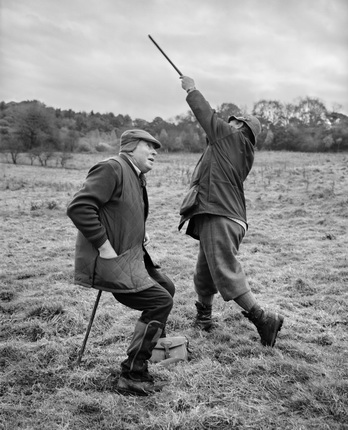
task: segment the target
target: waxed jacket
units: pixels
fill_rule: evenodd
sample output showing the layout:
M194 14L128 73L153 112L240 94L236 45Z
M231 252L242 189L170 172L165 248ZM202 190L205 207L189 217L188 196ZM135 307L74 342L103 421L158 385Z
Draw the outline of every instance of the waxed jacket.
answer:
M136 171L126 156L116 156L97 164L91 168L81 190L77 192L66 210L68 215L78 229L75 253L75 283L87 287L93 287L108 291L120 293L132 293L146 289L154 285L154 281L149 276L144 264L144 252L143 241L145 233L145 222L148 210L146 206L147 200L144 196L144 190L141 185ZM106 259L100 258L98 248L108 239L118 255L118 258Z
M246 209L243 184L252 167L254 159L254 143L251 133L244 127L240 129L234 129L225 121L218 117L216 113L198 90L194 90L188 94L187 101L195 116L207 135L207 145L194 170L191 181L189 194L195 191L195 195L190 205L184 208L184 201L180 212L181 216L179 227L179 231L186 221L192 219L195 215L208 214L224 216L240 220L247 224ZM189 224L187 233L198 240L198 237Z

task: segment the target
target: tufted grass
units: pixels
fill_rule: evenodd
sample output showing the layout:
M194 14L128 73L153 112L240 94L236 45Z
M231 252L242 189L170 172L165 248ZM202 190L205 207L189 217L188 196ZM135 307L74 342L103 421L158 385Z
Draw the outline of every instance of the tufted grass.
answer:
M203 333L192 327L195 297L191 283L199 243L177 231L179 206L199 154L159 155L154 170L147 175L151 210L147 226L151 237L149 252L176 284L175 304L168 323L168 333L188 336L192 350L191 361L167 368L151 365L151 370L157 379L168 380L168 385L163 392L147 398L122 397L115 391L120 361L124 359L138 313L119 305L109 293L103 293L81 366L75 364L97 292L73 285L73 268L75 229L65 214L66 206L83 181L88 169L98 158L74 156L69 169L1 164L0 183L1 244L0 281L0 430L57 430L127 430L328 429L348 429L348 291L347 233L348 205L348 154L308 154L281 152L257 152L255 166L245 184L250 229L241 247L239 256L256 297L263 306L277 310L285 315L285 323L274 349L262 347L255 330L234 303L226 303L217 295L214 306L214 317L220 325L213 333Z

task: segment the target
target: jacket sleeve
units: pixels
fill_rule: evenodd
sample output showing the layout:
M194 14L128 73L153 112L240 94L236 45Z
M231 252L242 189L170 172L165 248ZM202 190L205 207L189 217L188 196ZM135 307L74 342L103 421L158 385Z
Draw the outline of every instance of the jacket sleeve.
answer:
M218 139L226 136L231 134L232 130L228 123L224 121L218 117L216 111L212 108L208 102L204 97L198 90L194 90L189 93L186 100L195 116L205 132L210 142L213 143Z
M117 184L120 180L120 172L118 172L108 163L101 163L96 165L89 171L85 182L81 190L77 192L67 209L67 214L77 228L92 244L97 250L108 238L106 232L105 226L101 223L99 215L100 208L104 205L108 203L114 194Z

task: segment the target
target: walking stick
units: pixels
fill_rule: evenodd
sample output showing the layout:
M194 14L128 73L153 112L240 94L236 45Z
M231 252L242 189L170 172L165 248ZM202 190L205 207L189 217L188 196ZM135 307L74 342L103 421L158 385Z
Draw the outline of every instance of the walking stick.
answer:
M174 68L180 76L184 76L183 75L181 72L174 64L164 52L154 40L151 36L152 35L148 35L148 36L150 39L159 50L169 62Z
M92 313L87 330L85 336L82 346L80 350L76 364L78 366L80 365L81 361L85 348L89 335L94 319L99 302L102 292L102 290L99 290L98 293L93 309Z

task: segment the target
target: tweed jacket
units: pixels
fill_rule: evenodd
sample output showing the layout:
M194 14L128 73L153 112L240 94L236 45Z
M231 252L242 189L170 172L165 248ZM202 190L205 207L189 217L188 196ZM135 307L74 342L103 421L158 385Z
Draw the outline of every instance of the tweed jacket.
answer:
M127 157L120 155L101 162L91 168L81 190L77 192L67 209L67 214L78 229L75 253L75 283L87 287L93 287L108 291L120 293L132 293L146 289L154 285L154 281L149 276L144 264L144 252L143 241L145 233L145 222L148 211L145 207L143 191L137 173ZM111 259L104 259L99 257L98 248L108 239L119 257Z
M194 169L188 194L185 198L180 211L181 217L179 225L179 231L186 221L192 219L195 215L208 214L224 216L240 220L247 224L246 209L243 184L252 167L254 159L254 145L247 129L234 129L225 121L218 117L216 113L198 90L194 90L188 94L187 101L195 116L207 135L207 146ZM193 228L193 223L189 224L187 233L196 239L200 239Z

